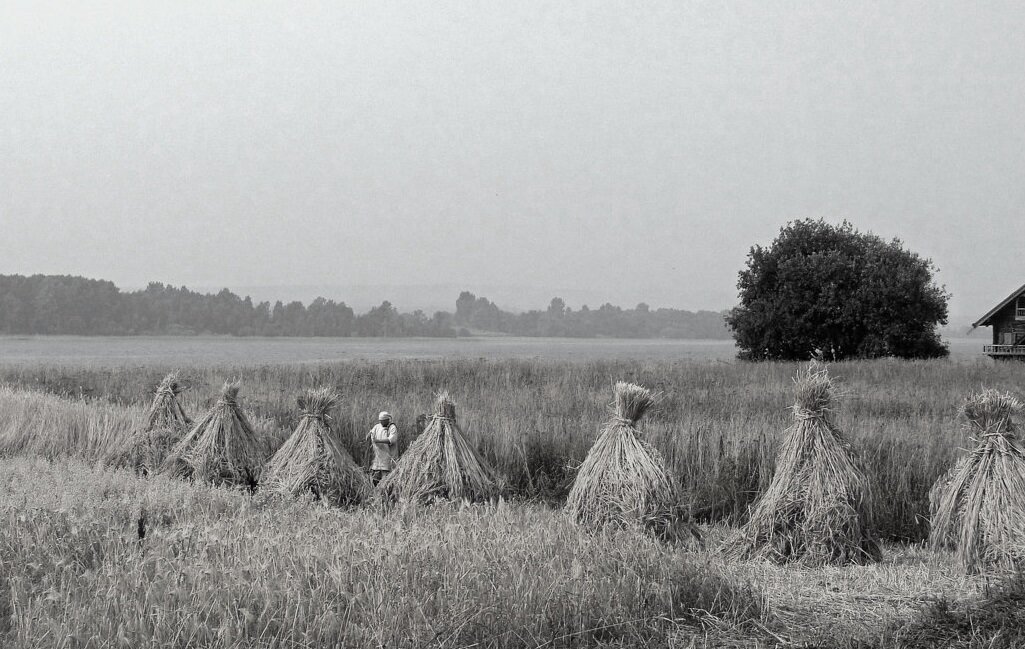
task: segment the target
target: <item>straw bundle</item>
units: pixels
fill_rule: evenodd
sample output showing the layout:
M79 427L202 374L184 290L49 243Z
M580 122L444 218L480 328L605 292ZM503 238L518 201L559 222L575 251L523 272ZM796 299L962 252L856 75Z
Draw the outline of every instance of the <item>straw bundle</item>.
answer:
M963 458L949 469L935 481L928 493L930 507L929 520L936 522L940 507L945 495L949 484L953 479L960 465L967 458ZM930 540L934 548L942 547L946 549L950 549L955 547L956 543L953 535L949 534L942 540L930 532Z
M359 504L372 493L372 484L366 475L332 434L329 424L331 411L337 407L339 396L331 388L309 389L297 399L302 418L294 432L275 454L265 467L262 482L267 488L293 497L308 493L325 504L341 506Z
M636 423L655 403L653 395L646 388L619 381L614 387L614 414L601 432L579 468L564 508L579 524L590 527L638 525L664 539L678 539L697 535L696 529L688 522L686 514L680 506L681 492L677 483L668 470L661 453L641 438Z
M242 484L255 488L264 456L260 442L250 423L237 402L240 383L229 381L224 384L220 399L172 450L161 467L163 472L182 477L188 477L216 484Z
M410 446L395 468L381 482L379 486L384 494L392 500L427 503L440 499L461 500L473 502L486 502L498 497L499 491L495 472L465 438L456 420L455 405L445 391L436 396L435 410L424 431Z
M990 389L968 395L961 409L967 429L976 445L973 451L960 459L950 471L938 481L931 492L935 509L930 540L934 548L953 546L966 571L972 573L991 568L1002 569L1022 568L1025 557L1025 447L1017 436L1017 426L1012 418L1025 408L1025 404L1009 394Z
M179 371L173 371L163 378L157 388L143 428L139 429L128 438L122 448L115 451L110 463L118 467L132 467L138 472L147 474L158 469L168 453L177 442L181 440L192 424L183 407L177 398L182 391Z
M826 369L813 361L806 370L798 372L795 382L794 422L787 430L777 457L777 468L769 487L756 504L747 523L726 545L726 552L742 558L763 557L781 563L794 561L814 565L831 565L861 564L877 561L882 557L879 545L869 529L871 517L869 484L857 462L850 445L831 420L831 409L834 387Z

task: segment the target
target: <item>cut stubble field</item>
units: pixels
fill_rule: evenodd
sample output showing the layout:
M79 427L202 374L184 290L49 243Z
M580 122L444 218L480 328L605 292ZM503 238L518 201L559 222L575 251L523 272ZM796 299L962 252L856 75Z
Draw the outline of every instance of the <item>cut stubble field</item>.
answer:
M963 645L912 644L923 615L971 609L995 576L966 577L950 553L929 551L923 544L929 529L928 489L968 444L956 416L963 395L984 386L1021 393L1023 366L985 362L854 362L830 366L843 391L835 419L851 440L872 484L874 524L884 542L883 563L865 567L813 568L723 559L716 549L745 516L773 473L776 447L788 423L794 365L644 360L480 360L454 359L273 365L185 365L184 404L193 417L210 405L225 377L241 378L243 406L251 414L269 455L296 425L295 396L307 387L330 386L343 396L332 430L357 461L367 465L366 431L381 408L394 412L407 444L436 390L447 389L459 405L460 421L470 439L504 478L507 497L500 506L344 510L106 469L101 461L139 424L167 362L115 367L9 364L0 371L0 473L0 563L0 637L11 647L197 646L278 647L385 646L821 646L825 647L978 646L986 631L967 626ZM593 533L576 528L559 509L578 466L608 414L612 383L623 378L659 391L659 405L640 426L684 486L691 514L701 523L705 545L665 545L632 531Z

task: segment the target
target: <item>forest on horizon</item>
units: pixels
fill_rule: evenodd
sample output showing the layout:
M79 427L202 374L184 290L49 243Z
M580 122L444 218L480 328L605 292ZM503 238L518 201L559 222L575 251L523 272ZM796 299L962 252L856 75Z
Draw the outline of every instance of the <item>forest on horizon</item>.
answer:
M0 335L199 335L329 337L452 337L482 334L499 334L532 337L730 339L721 312L652 308L642 302L630 310L606 303L593 310L585 305L574 311L556 296L544 310L531 310L521 313L505 311L486 298L464 291L457 298L454 312L438 311L430 315L418 310L404 314L387 300L359 315L345 303L320 297L307 304L297 301L255 302L225 289L213 294L152 282L142 291L122 291L111 281L64 275L0 275Z

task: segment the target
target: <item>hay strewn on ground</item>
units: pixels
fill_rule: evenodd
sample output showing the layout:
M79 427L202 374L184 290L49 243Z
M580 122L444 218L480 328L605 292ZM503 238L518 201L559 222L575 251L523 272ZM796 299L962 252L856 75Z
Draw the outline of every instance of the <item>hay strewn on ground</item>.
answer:
M776 472L768 488L756 504L747 523L728 543L725 549L727 554L744 558L763 557L779 563L800 562L812 565L833 565L860 564L878 561L881 557L879 545L870 527L871 516L869 486L849 444L830 418L834 387L826 369L813 362L803 371L799 371L795 381L794 422L787 431L778 454Z
M294 432L265 466L261 487L294 497L309 493L325 504L340 506L360 504L372 493L373 487L367 475L351 458L330 429L330 412L338 406L339 396L331 388L309 389L297 399L302 418Z
M940 479L931 491L935 509L930 538L933 547L954 547L964 568L971 573L992 569L1016 569L1025 565L1025 447L1017 435L1017 425L1013 418L1025 409L1025 405L1012 395L994 390L986 390L969 395L960 409L976 447L960 459L951 470Z
M163 378L156 391L147 415L145 426L138 430L124 443L123 447L115 450L109 462L113 466L133 469L144 474L158 470L171 449L180 441L194 423L187 415L177 397L182 392L179 371L172 371Z
M456 420L455 405L445 391L436 398L435 411L424 431L399 460L395 468L381 482L379 487L386 496L395 501L428 503L439 499L462 500L473 502L485 502L497 498L500 492L495 472L479 453L466 439Z
M172 450L161 467L161 472L181 477L187 477L216 484L248 485L252 489L256 485L265 456L262 450L262 444L238 402L240 383L229 381L223 385L221 397L206 414Z
M565 509L576 522L587 527L639 525L664 539L684 539L696 534L696 528L690 525L681 503L682 495L678 484L669 471L661 453L640 438L636 423L655 403L653 395L645 388L620 381L614 388L614 414L599 435L579 469L567 499Z

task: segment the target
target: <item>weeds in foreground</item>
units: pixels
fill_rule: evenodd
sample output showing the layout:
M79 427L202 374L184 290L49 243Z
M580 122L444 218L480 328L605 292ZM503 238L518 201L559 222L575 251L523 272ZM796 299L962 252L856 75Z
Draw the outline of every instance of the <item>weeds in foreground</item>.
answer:
M685 634L700 636L765 619L760 599L749 590L728 580L696 556L663 546L636 532L584 535L560 512L534 506L503 503L496 508L446 506L398 509L385 517L369 509L346 512L306 502L248 496L241 492L155 477L146 480L78 462L18 458L0 463L0 582L10 609L0 628L0 645L20 649L99 646L168 647L264 647L419 646L546 647L665 645Z

